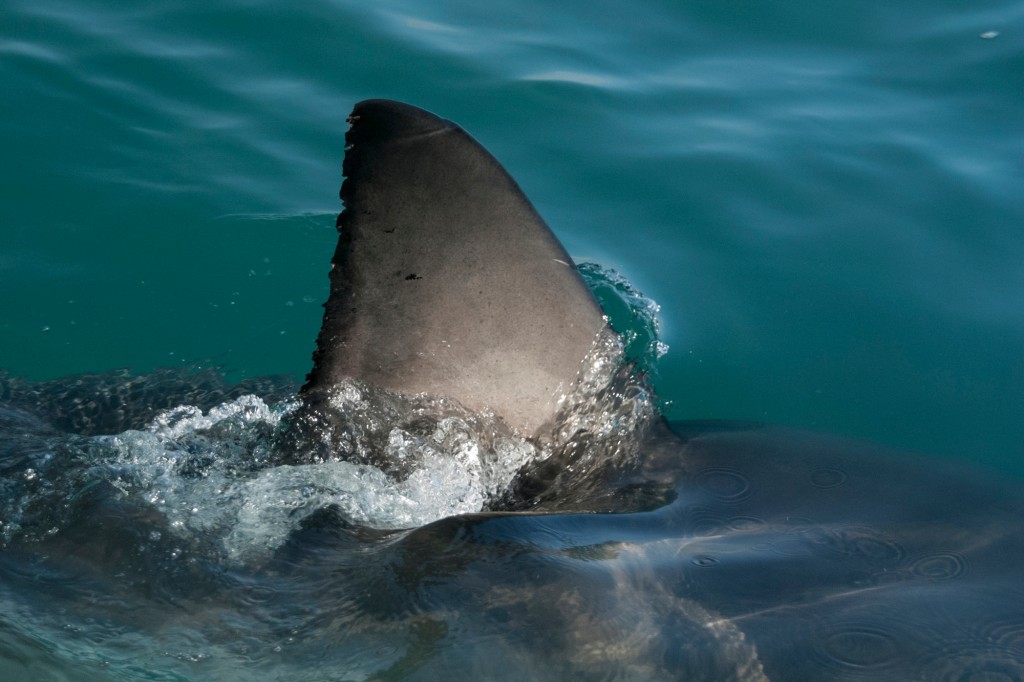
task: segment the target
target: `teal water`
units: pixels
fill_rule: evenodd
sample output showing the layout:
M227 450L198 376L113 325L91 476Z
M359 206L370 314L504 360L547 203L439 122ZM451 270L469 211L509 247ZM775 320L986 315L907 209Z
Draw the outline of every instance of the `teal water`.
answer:
M107 376L53 383L54 404L0 403L0 679L422 679L739 679L1019 679L1024 669L1024 527L1018 477L1024 473L1024 10L1018 2L678 3L401 2L215 3L0 0L0 175L0 371L39 380L119 368L222 368L245 384L231 392L210 373L156 373L134 384ZM841 435L840 439L781 429L703 433L693 425L650 434L634 470L613 457L618 440L558 452L556 480L542 464L516 480L537 494L481 508L480 481L501 467L463 462L465 442L496 445L495 430L445 420L427 440L423 417L391 428L412 473L398 482L352 459L292 467L276 462L291 386L257 377L306 374L326 295L347 115L356 100L395 97L463 124L507 167L574 256L622 318L655 299L668 352L652 368L665 411L673 419L761 421ZM70 398L129 400L97 409L115 428L71 429L118 436L60 435L43 422ZM548 514L464 514L475 509L516 509L516 500ZM193 405L139 421L142 408Z
M1024 432L1024 9L1016 2L717 3L444 3L391 2L209 3L3 0L0 39L0 145L3 149L0 276L0 367L36 379L122 367L222 365L236 377L306 372L326 290L346 115L358 99L378 95L412 102L459 122L504 162L575 257L613 268L661 305L662 332L670 349L658 366L657 387L671 417L755 419L839 433L1021 472Z

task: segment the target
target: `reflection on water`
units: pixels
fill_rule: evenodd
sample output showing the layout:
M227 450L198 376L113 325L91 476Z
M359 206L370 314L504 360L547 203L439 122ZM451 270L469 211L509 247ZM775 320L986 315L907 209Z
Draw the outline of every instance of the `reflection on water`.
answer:
M484 416L449 410L426 418L409 402L358 410L363 394L349 396L346 461L297 457L286 426L319 320L334 229L345 116L358 99L382 95L412 101L463 123L507 164L574 255L613 265L664 304L666 355L653 328L627 335L629 357L653 373L670 416L772 421L842 432L1020 471L1024 394L1021 166L1022 10L1017 2L804 4L552 3L323 3L312 5L139 2L131 10L92 0L8 0L0 49L0 141L4 149L0 276L0 365L48 382L0 379L0 679L434 679L446 677L557 679L1023 679L1022 498L1014 486L958 466L756 423L657 423L642 384L595 391L602 408L567 413L559 448L519 441ZM630 284L600 270L590 282L616 321L656 310L624 304ZM228 366L236 379L278 372L295 375L227 384L209 365ZM82 375L115 367L152 368L171 364L179 370ZM358 421L388 413L387 425Z
M482 415L460 414L449 401L403 400L355 384L341 387L335 405L344 416L349 458L294 464L296 441L286 438L295 400L271 403L253 395L161 411L145 425L110 436L83 436L60 431L17 404L20 395L64 407L80 379L38 385L8 380L0 441L3 495L0 597L5 611L0 649L7 676L59 677L72 669L84 679L133 679L153 674L171 679L221 679L259 673L287 679L435 679L446 676L505 677L510 669L532 679L910 679L927 670L931 680L997 673L1017 680L1024 672L1024 595L1016 568L1024 558L1024 501L1014 487L962 470L847 441L747 424L665 425L649 410L626 442L611 428L603 457L586 458L605 442L591 429L598 414L616 424L636 418L636 374L609 371L610 390L590 393L600 406L565 411L561 428L571 441L538 449ZM99 396L127 380L109 374ZM224 394L206 375L210 398ZM153 378L169 387L169 372Z

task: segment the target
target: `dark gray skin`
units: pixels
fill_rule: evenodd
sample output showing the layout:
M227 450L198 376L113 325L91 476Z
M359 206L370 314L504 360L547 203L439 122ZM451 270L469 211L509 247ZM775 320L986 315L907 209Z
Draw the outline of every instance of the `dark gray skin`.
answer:
M602 314L567 253L505 169L479 144L455 124L413 106L381 99L357 103L350 117L341 196L346 208L338 220L340 239L332 263L331 288L310 374L302 393L313 396L346 378L357 378L399 393L448 396L472 410L492 409L523 434L532 435L554 416L556 396L569 388L604 321Z

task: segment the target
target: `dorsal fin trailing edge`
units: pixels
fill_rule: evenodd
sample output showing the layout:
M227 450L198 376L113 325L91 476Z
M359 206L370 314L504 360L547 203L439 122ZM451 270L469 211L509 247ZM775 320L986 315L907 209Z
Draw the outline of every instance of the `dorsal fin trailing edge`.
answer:
M341 196L345 208L338 218L339 239L330 276L330 294L304 394L319 392L348 377L406 394L427 393L448 396L475 410L490 408L528 436L554 415L556 392L568 390L596 335L605 326L601 311L566 252L512 178L485 149L457 125L418 108L384 99L357 103L349 119Z

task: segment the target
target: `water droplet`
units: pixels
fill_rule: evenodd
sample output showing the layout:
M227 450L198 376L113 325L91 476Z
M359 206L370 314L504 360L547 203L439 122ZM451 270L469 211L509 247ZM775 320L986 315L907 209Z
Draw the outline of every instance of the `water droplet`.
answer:
M987 31L980 34L979 38L990 40L996 38L1001 34L997 31Z

